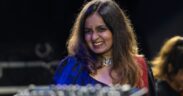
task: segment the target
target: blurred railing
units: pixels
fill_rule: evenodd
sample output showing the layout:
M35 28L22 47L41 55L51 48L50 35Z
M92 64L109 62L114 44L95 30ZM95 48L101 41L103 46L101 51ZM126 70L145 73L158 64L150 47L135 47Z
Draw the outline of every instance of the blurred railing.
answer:
M24 62L26 61L22 62L24 61L13 61L11 62L0 62L0 79L3 75L3 69L6 68L27 68L42 67L48 69L49 69L53 66L57 66L59 63L59 61L43 62L45 61L30 61Z

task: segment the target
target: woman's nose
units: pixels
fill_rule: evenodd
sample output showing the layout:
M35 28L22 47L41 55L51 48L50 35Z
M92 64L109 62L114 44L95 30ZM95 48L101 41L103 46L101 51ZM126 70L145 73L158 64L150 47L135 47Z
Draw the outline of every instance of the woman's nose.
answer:
M97 32L93 32L92 35L92 40L97 40L99 38L99 34Z

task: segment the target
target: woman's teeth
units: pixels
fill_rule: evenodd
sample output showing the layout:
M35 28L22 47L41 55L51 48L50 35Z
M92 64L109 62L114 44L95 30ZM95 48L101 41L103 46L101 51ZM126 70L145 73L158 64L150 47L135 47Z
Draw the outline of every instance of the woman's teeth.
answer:
M103 43L101 42L97 42L93 43L95 46L101 45Z

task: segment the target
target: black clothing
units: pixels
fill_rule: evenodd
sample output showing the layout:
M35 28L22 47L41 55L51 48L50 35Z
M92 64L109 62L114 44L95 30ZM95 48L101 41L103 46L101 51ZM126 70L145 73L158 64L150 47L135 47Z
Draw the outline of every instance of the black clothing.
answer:
M159 96L181 96L180 93L179 93L175 90L165 81L161 80L157 80L156 84L157 90Z

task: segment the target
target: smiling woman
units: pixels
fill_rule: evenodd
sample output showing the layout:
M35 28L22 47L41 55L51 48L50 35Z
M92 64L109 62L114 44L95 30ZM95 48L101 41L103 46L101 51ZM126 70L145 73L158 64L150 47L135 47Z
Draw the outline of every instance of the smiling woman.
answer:
M95 53L97 54L101 54L101 56L105 58L106 57L110 57L112 52L112 41L113 43L112 37L112 33L109 29L105 24L101 16L96 13L90 16L86 19L85 28L86 29L87 29L84 34L85 34L85 38L86 44L89 48L91 50Z
M86 3L78 15L71 31L71 34L67 42L68 56L62 60L55 74L54 80L56 84L77 84L82 85L93 84L91 85L100 84L106 86L129 84L133 87L142 88L147 88L147 90L149 86L148 75L148 71L146 63L143 56L138 54L138 49L135 35L129 19L127 17L123 11L115 1L111 0L92 0Z

